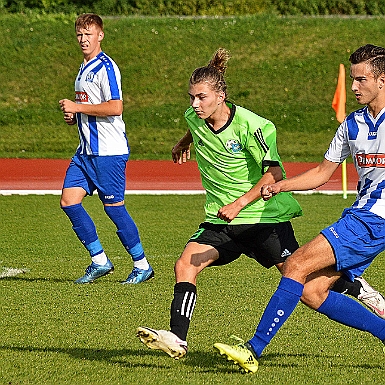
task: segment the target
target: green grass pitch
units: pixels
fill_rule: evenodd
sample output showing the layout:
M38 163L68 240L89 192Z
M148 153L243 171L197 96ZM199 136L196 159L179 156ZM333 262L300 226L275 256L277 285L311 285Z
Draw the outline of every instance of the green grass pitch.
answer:
M188 337L189 354L177 362L161 352L150 351L135 338L135 327L142 325L158 328L168 328L170 303L174 284L173 265L188 238L203 219L203 196L126 196L126 205L138 225L148 258L155 270L155 280L136 286L119 285L119 281L125 279L132 266L115 233L114 225L108 220L97 197L87 198L84 204L95 220L102 243L115 265L115 273L89 285L74 285L73 280L79 277L89 262L88 256L76 238L66 217L60 210L58 196L0 196L0 366L0 384L7 384L213 384L383 384L384 358L381 344L370 335L341 326L300 305L269 347L260 361L259 371L254 375L241 374L235 366L218 355L212 346L215 342L227 342L232 334L245 338L250 338L270 296L277 286L279 275L274 269L266 270L244 256L226 267L205 269L198 279L198 300ZM338 218L343 208L351 204L354 198L350 195L346 201L340 196L311 195L295 195L304 208L304 216L293 221L298 240L303 243L315 236L321 228ZM384 258L379 256L364 276L379 290L385 291L383 279L385 265Z

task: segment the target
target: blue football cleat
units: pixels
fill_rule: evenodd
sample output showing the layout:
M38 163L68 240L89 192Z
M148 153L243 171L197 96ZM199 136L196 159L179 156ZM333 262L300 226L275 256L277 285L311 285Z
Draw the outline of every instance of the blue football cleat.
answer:
M133 269L126 280L121 283L123 284L137 284L148 280L154 277L154 272L151 266L150 265L149 269L145 270L135 267Z
M96 264L93 262L86 268L84 276L83 276L79 278L74 282L77 284L82 284L91 283L96 279L111 273L114 271L114 267L111 261L108 259L106 264L104 265L100 265Z

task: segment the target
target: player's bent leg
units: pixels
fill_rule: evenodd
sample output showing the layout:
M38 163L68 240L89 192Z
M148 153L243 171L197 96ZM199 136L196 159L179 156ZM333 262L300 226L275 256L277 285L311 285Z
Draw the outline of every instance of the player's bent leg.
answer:
M187 344L186 339L191 319L195 306L197 297L196 292L196 276L206 266L216 259L218 254L214 248L193 242L188 244L175 265L176 283L174 287L174 294L170 311L170 331L164 330L157 330L146 327L139 327L137 330L137 338L149 348L163 351L172 357L176 359L183 357L187 352Z
M320 233L318 236L298 249L290 256L288 258L284 264L283 270L283 274L285 277L293 279L298 282L303 283L304 285L310 274L314 272L318 272L330 266L334 266L336 262L333 249L327 239Z
M145 345L150 349L157 350L161 350L168 354L171 358L178 359L186 355L188 349L187 346L187 342L180 339L175 334L170 331L162 330L157 330L146 327L138 327L136 333L137 331L137 336L144 345Z
M218 254L217 250L210 246L199 244L195 242L190 242L186 247L175 265L176 283L174 287L174 293L170 311L170 331L176 335L182 340L186 340L191 320L196 303L197 298L196 279L198 274L208 265L218 258Z
M174 267L176 282L189 282L196 285L196 278L203 269L211 264L218 259L219 255L217 250L213 247L208 245L202 244L195 242L189 242L186 246L184 250L181 255L176 262Z
M352 283L347 277L343 276L333 285L334 286L330 289L336 292L349 295L357 299L365 305L378 316L385 319L385 299L383 295L378 291L371 286L362 276L356 276Z
M325 300L327 298L330 288L341 278L341 273L335 271L333 267L328 267L310 275L307 279L304 288L301 298L301 302L313 310L317 310Z
M368 332L382 341L385 339L385 321L371 312L355 300L348 296L333 291L329 291L328 287L333 285L333 280L338 280L340 273L335 271L333 267L328 267L319 272L312 275L312 279L306 282L301 299L304 303L330 319L342 324L359 330Z
M378 338L383 342L385 341L385 320L378 317L352 298L335 292L330 291L328 296L317 311L322 314L326 315L328 318L347 326L349 326L362 331L366 331Z
M281 279L276 291L272 296L264 312L254 335L248 342L254 352L256 357L260 357L263 351L292 313L303 295L304 285L308 276L311 272L319 270L334 263L334 258L328 258L327 251L333 256L331 248L325 239L318 237L306 245L296 250L285 262L283 270L284 275Z

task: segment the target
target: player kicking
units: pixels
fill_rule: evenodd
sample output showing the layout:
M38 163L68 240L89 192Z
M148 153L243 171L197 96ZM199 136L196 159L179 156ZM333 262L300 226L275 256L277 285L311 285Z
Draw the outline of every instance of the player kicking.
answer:
M266 268L274 266L281 272L284 262L298 247L290 221L294 217L301 215L301 209L298 203L290 193L279 194L267 202L260 198L262 185L279 181L286 176L277 150L275 126L269 121L229 101L227 97L227 88L224 76L229 55L225 49L219 49L214 55L208 66L197 68L191 76L189 88L190 106L185 115L189 130L173 149L172 154L174 162L182 164L190 157L190 143L194 143L197 161L206 195L205 213L206 217L205 221L190 239L175 266L176 281L171 308L170 330L157 330L146 327L139 327L136 334L144 344L151 349L160 349L176 359L184 356L187 351L187 334L197 298L196 281L198 275L205 267L222 265L232 262L243 254L257 261ZM340 280L338 289L360 294L361 283L357 281L349 283L345 280ZM376 292L376 298L380 299L380 306L384 309L384 298ZM371 294L375 291L367 284Z
M83 14L77 18L75 25L76 35L84 58L75 82L76 103L65 98L59 101L67 125L78 125L80 144L67 169L60 203L63 210L70 219L74 231L91 256L91 263L87 268L84 275L74 282L80 284L91 283L96 279L113 272L114 266L105 253L97 234L94 223L81 204L85 195L92 195L96 188L105 211L117 228L117 234L121 242L133 259L134 267L123 284L137 284L153 277L154 273L145 256L136 225L126 209L124 203L125 183L126 179L125 172L129 151L122 114L123 107L120 72L115 62L101 50L101 42L104 37L102 18L94 14Z
M359 177L357 198L351 207L344 210L340 219L326 228L314 239L297 250L288 258L283 267L283 276L276 291L273 295L264 312L253 337L245 343L233 346L220 343L214 345L222 353L245 369L245 360L251 356L255 361L261 356L263 351L294 310L300 299L311 308L333 320L350 327L370 333L385 344L385 320L375 316L365 308L351 298L328 290L343 275L352 280L363 273L378 254L385 250L385 85L385 48L371 45L365 45L356 50L350 57L350 75L352 79L352 90L359 104L366 106L350 114L339 127L326 153L323 161L316 167L298 176L267 185L262 188L263 199L270 200L288 191L313 189L327 182L339 165L351 154Z

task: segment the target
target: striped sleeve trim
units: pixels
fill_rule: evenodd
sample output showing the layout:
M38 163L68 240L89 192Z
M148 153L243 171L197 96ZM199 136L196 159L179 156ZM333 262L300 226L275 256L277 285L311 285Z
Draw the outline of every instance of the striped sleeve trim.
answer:
M267 153L269 149L269 148L265 141L263 137L262 130L263 129L259 128L254 132L254 136L258 142L265 153Z

